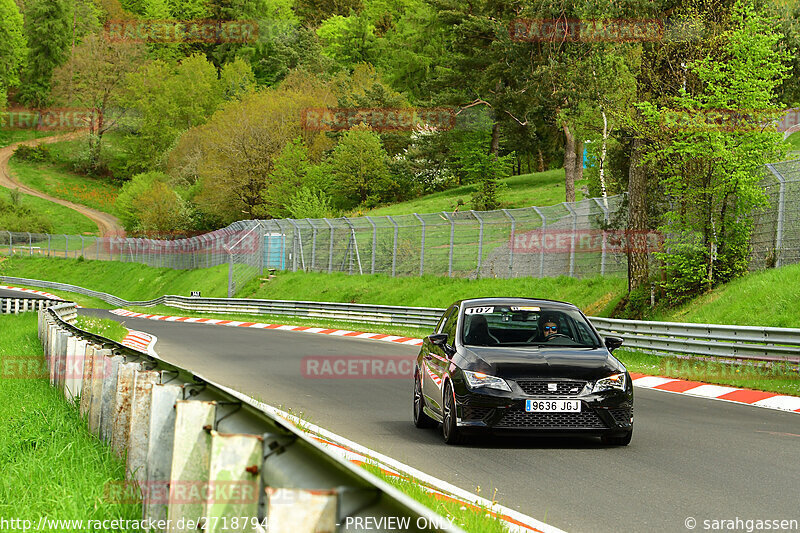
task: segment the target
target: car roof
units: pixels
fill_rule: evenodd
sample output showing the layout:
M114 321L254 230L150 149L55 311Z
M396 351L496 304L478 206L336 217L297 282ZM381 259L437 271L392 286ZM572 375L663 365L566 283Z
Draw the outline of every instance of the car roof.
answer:
M515 305L519 304L528 305L537 305L554 309L573 310L579 308L573 304L566 302L546 299L515 297L486 297L480 298L463 299L453 303L452 305L458 305L462 307L467 305L471 306L492 305Z

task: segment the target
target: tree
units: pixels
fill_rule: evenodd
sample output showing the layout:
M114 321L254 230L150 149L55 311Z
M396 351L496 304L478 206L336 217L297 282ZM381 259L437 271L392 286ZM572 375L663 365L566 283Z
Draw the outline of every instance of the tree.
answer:
M110 43L97 34L89 34L78 46L70 59L54 72L54 97L65 105L77 105L92 112L88 142L92 168L96 168L99 163L103 135L117 124L116 117L109 116L109 111L119 100L126 77L139 67L145 56L141 47L130 43Z
M67 0L31 0L26 6L24 14L24 28L28 43L29 50L26 69L24 73L24 82L20 91L20 99L25 103L39 108L48 104L50 98L51 78L54 69L62 64L67 59L72 39L72 4Z
M781 106L776 105L776 93L789 68L786 64L788 58L776 50L780 36L750 0L736 0L719 34L710 42L711 46L694 61L686 63L687 82L671 100L669 109L644 102L638 105L653 132L656 126L662 133L653 135L654 145L643 157L643 163L655 168L672 207L664 216L662 230L668 237L668 247L658 256L665 262L666 278L661 285L673 301L679 301L739 275L748 268L750 250L749 243L753 210L765 203L764 191L759 184L763 165L781 156L781 136L773 127L763 126L781 115Z
M347 16L354 12L359 13L363 8L362 0L295 0L295 11L302 21L314 26L318 25L320 22L333 16Z
M14 0L0 0L0 109L5 108L8 89L15 86L19 83L19 75L24 63L27 51L25 36L22 31L23 19Z
M134 170L143 170L163 167L166 154L183 132L206 121L219 106L222 99L222 91L215 67L202 55L196 54L182 60L175 66L160 60L152 61L128 76L121 102L133 112L129 125L135 132L127 136L128 147Z
M331 155L330 164L335 184L336 199L342 208L350 208L360 205L371 207L390 199L397 191L395 182L392 180L386 164L387 155L382 146L379 136L364 126L356 126L345 132Z
M307 151L309 163L317 163L331 144L324 132L303 129L301 121L302 109L329 106L335 102L327 84L312 76L296 73L285 80L279 87L264 89L246 94L240 101L231 101L223 105L207 124L192 128L182 135L175 149L175 157L171 159L171 167L183 169L184 175L195 173L202 186L194 199L200 211L224 223L244 218L255 218L270 216L264 197L264 192L276 185L275 179L283 179L281 172L275 174L276 164L288 144L299 138Z

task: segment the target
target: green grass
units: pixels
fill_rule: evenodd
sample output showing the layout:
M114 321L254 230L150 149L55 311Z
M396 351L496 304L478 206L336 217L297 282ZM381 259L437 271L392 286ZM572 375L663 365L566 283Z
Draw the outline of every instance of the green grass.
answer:
M730 282L707 293L676 309L661 311L652 319L683 322L782 327L796 328L800 327L800 263L775 269L771 269L753 273Z
M81 235L98 235L98 227L94 222L85 216L67 207L33 196L23 194L21 202L22 205L29 208L38 214L51 221L54 234ZM11 190L0 187L0 197L11 203Z
M444 517L453 520L453 524L469 532L482 533L507 533L508 529L502 520L491 515L488 509L480 507L464 505L432 494L424 490L416 480L403 478L393 475L387 474L376 465L367 463L362 465L365 470L382 479L420 503Z
M10 129L0 128L0 147L4 147L17 142L51 136L55 133L48 131L40 131L28 129Z
M18 181L32 188L52 196L114 215L118 215L115 203L120 190L119 187L103 179L87 177L71 172L59 165L25 162L13 156L9 164L11 171Z
M564 170L558 169L544 172L514 176L501 180L507 186L501 193L500 200L503 208L515 208L554 205L565 201ZM471 197L477 185L471 184L427 195L411 200L366 211L360 214L373 216L380 215L396 215L418 213L430 213L454 210L460 199L465 204L459 210L470 210ZM579 189L588 184L588 180L582 180L575 183L577 201L585 197Z
M118 322L110 319L86 316L78 316L75 321L74 325L82 330L97 334L114 341L121 342L127 336L128 330Z
M786 140L786 142L789 146L790 153L788 157L793 158L800 156L800 132L795 132L789 136Z
M749 363L721 363L708 359L697 359L689 360L668 356L662 356L621 348L614 353L626 366L629 371L651 375L677 378L714 384L753 389L796 396L800 396L800 375L795 367L788 365L757 366Z
M243 293L255 298L364 303L391 305L433 307L446 307L458 299L487 296L515 296L561 300L574 303L588 314L598 316L608 316L627 288L625 279L610 277L598 277L583 279L565 277L551 278L517 278L511 279L489 278L474 280L431 276L394 278L384 275L360 275L282 272L270 281L257 286L252 282L243 288Z
M16 256L0 263L0 275L13 276L62 282L109 293L128 300L146 300L169 294L189 296L192 290L201 290L203 296L216 297L227 297L227 265L198 270L187 271L150 267L136 263L122 263L118 262L53 258L21 257Z
M44 368L43 351L37 336L37 314L0 315L0 358L4 372L0 380L0 517L32 520L35 528L40 516L56 519L110 520L115 518L129 520L141 519L141 506L111 504L104 501L104 487L108 482L124 482L125 464L115 456L109 448L89 433L75 406L68 404L61 392L49 386L49 379L42 377L10 378L8 374L22 363L34 363L37 368Z

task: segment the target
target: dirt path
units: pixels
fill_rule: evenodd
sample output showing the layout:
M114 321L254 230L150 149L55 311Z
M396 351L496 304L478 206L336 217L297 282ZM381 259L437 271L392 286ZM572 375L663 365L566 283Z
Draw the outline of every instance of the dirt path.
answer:
M8 163L16 147L22 144L32 146L42 143L49 143L75 139L84 133L74 132L67 134L30 140L16 143L0 148L0 186L11 189L18 189L23 193L38 197L70 208L84 215L97 224L100 236L124 236L125 232L118 219L112 215L78 204L50 196L23 184L14 179L10 172Z

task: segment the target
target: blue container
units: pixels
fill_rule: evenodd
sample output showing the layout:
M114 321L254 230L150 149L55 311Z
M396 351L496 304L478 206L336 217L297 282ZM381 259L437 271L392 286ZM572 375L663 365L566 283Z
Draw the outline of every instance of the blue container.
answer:
M264 268L271 268L281 270L285 269L286 246L285 235L281 233L268 233L264 235Z

